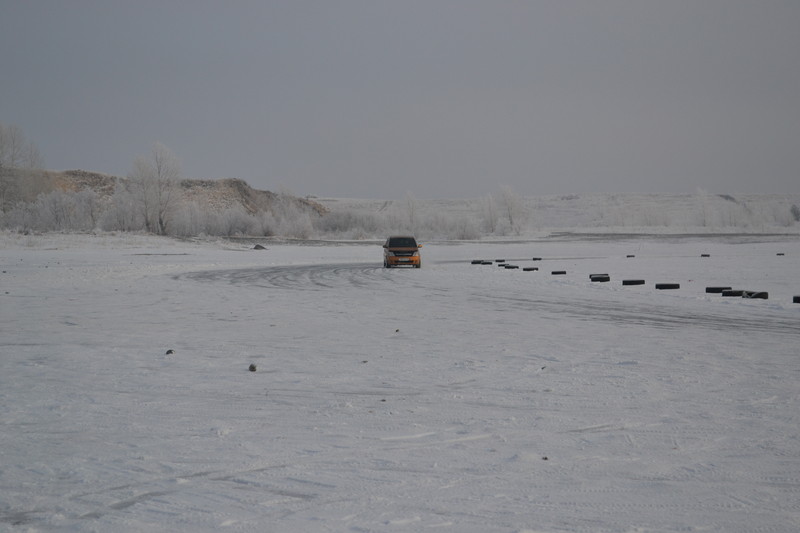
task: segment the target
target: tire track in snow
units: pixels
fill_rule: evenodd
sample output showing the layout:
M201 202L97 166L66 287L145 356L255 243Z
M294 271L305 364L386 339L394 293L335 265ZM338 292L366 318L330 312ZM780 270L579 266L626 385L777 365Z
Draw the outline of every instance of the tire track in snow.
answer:
M501 289L488 292L465 281L460 289L475 305L490 306L496 309L568 315L578 319L670 329L676 329L690 326L725 331L759 331L800 337L800 323L795 316L789 317L762 314L746 316L693 310L688 307L615 300L613 292L601 300L576 297L568 293L569 300L561 300L545 296L528 297L520 295L518 289L511 293ZM438 277L396 278L395 273L372 263L294 265L192 272L175 276L176 280L182 278L205 282L225 282L238 285L243 284L255 287L292 290L326 290L349 287L378 288L399 280L410 281L414 287L442 296L447 296L448 290L436 285ZM747 309L756 314L757 309Z
M323 290L350 286L365 287L378 283L383 283L389 278L385 276L377 276L385 269L372 263L356 263L352 264L293 265L193 272L176 276L176 279L184 278L205 282L227 282L233 284L245 284L255 287L294 290Z
M493 293L477 292L471 297L478 305L489 304L498 307L512 308L520 311L549 312L555 314L565 314L578 319L670 329L675 329L692 326L724 331L743 330L800 336L800 323L795 317L787 318L772 315L768 316L750 316L715 314L693 311L683 306L660 306L655 303L638 303L624 302L610 298L600 301L574 297L570 300L561 300L544 297L531 297L500 295Z

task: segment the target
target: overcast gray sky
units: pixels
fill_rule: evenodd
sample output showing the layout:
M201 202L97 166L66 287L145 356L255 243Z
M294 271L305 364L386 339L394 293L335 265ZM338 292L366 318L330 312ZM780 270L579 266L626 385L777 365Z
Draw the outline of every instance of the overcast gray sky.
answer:
M180 157L186 178L241 177L257 188L286 189L300 195L397 199L408 193L419 198L480 197L506 185L525 195L606 192L641 192L800 193L800 0L409 0L157 1L0 0L0 123L18 125L39 147L50 170L82 169L126 176L137 155L146 154L157 140Z

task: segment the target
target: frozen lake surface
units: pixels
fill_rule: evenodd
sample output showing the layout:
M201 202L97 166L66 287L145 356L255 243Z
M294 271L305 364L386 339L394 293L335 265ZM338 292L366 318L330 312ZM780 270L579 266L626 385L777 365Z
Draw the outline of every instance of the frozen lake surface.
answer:
M737 237L568 238L524 242L424 243L422 269L382 269L380 245L358 243L266 244L266 251L231 242L185 242L141 236L21 236L0 234L0 531L259 531L648 532L652 531L789 532L800 529L800 303L800 240L796 237ZM734 298L704 292L708 285L769 292L769 300ZM591 283L592 273L609 273L611 282ZM655 283L679 283L678 290L655 290ZM520 269L497 268L495 259L503 259ZM623 279L645 279L644 285L623 286ZM473 259L488 259L492 265L472 265Z

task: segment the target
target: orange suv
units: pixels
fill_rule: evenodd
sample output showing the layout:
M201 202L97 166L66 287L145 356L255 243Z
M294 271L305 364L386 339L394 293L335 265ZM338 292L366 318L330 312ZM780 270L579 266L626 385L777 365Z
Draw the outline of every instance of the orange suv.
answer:
M421 259L419 249L423 246L417 243L413 236L390 236L383 245L384 251L384 267L387 268L398 266L412 266L416 268L421 268Z

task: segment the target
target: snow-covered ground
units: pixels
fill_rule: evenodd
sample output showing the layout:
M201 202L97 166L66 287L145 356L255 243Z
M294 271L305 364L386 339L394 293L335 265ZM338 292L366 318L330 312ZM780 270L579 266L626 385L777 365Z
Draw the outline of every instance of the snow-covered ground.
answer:
M0 515L1 531L260 531L647 532L652 531L787 532L800 530L800 303L800 239L793 237L666 237L551 239L524 242L424 243L422 270L384 270L379 245L362 243L294 244L264 242L268 250L252 250L254 243L190 242L139 236L21 236L3 233L0 237ZM704 293L711 284L769 292L769 300L749 300ZM470 264L477 258L504 259L537 272ZM590 283L591 273L610 273L610 283ZM681 283L679 290L655 290L661 282ZM646 279L646 285L622 286L622 279Z

